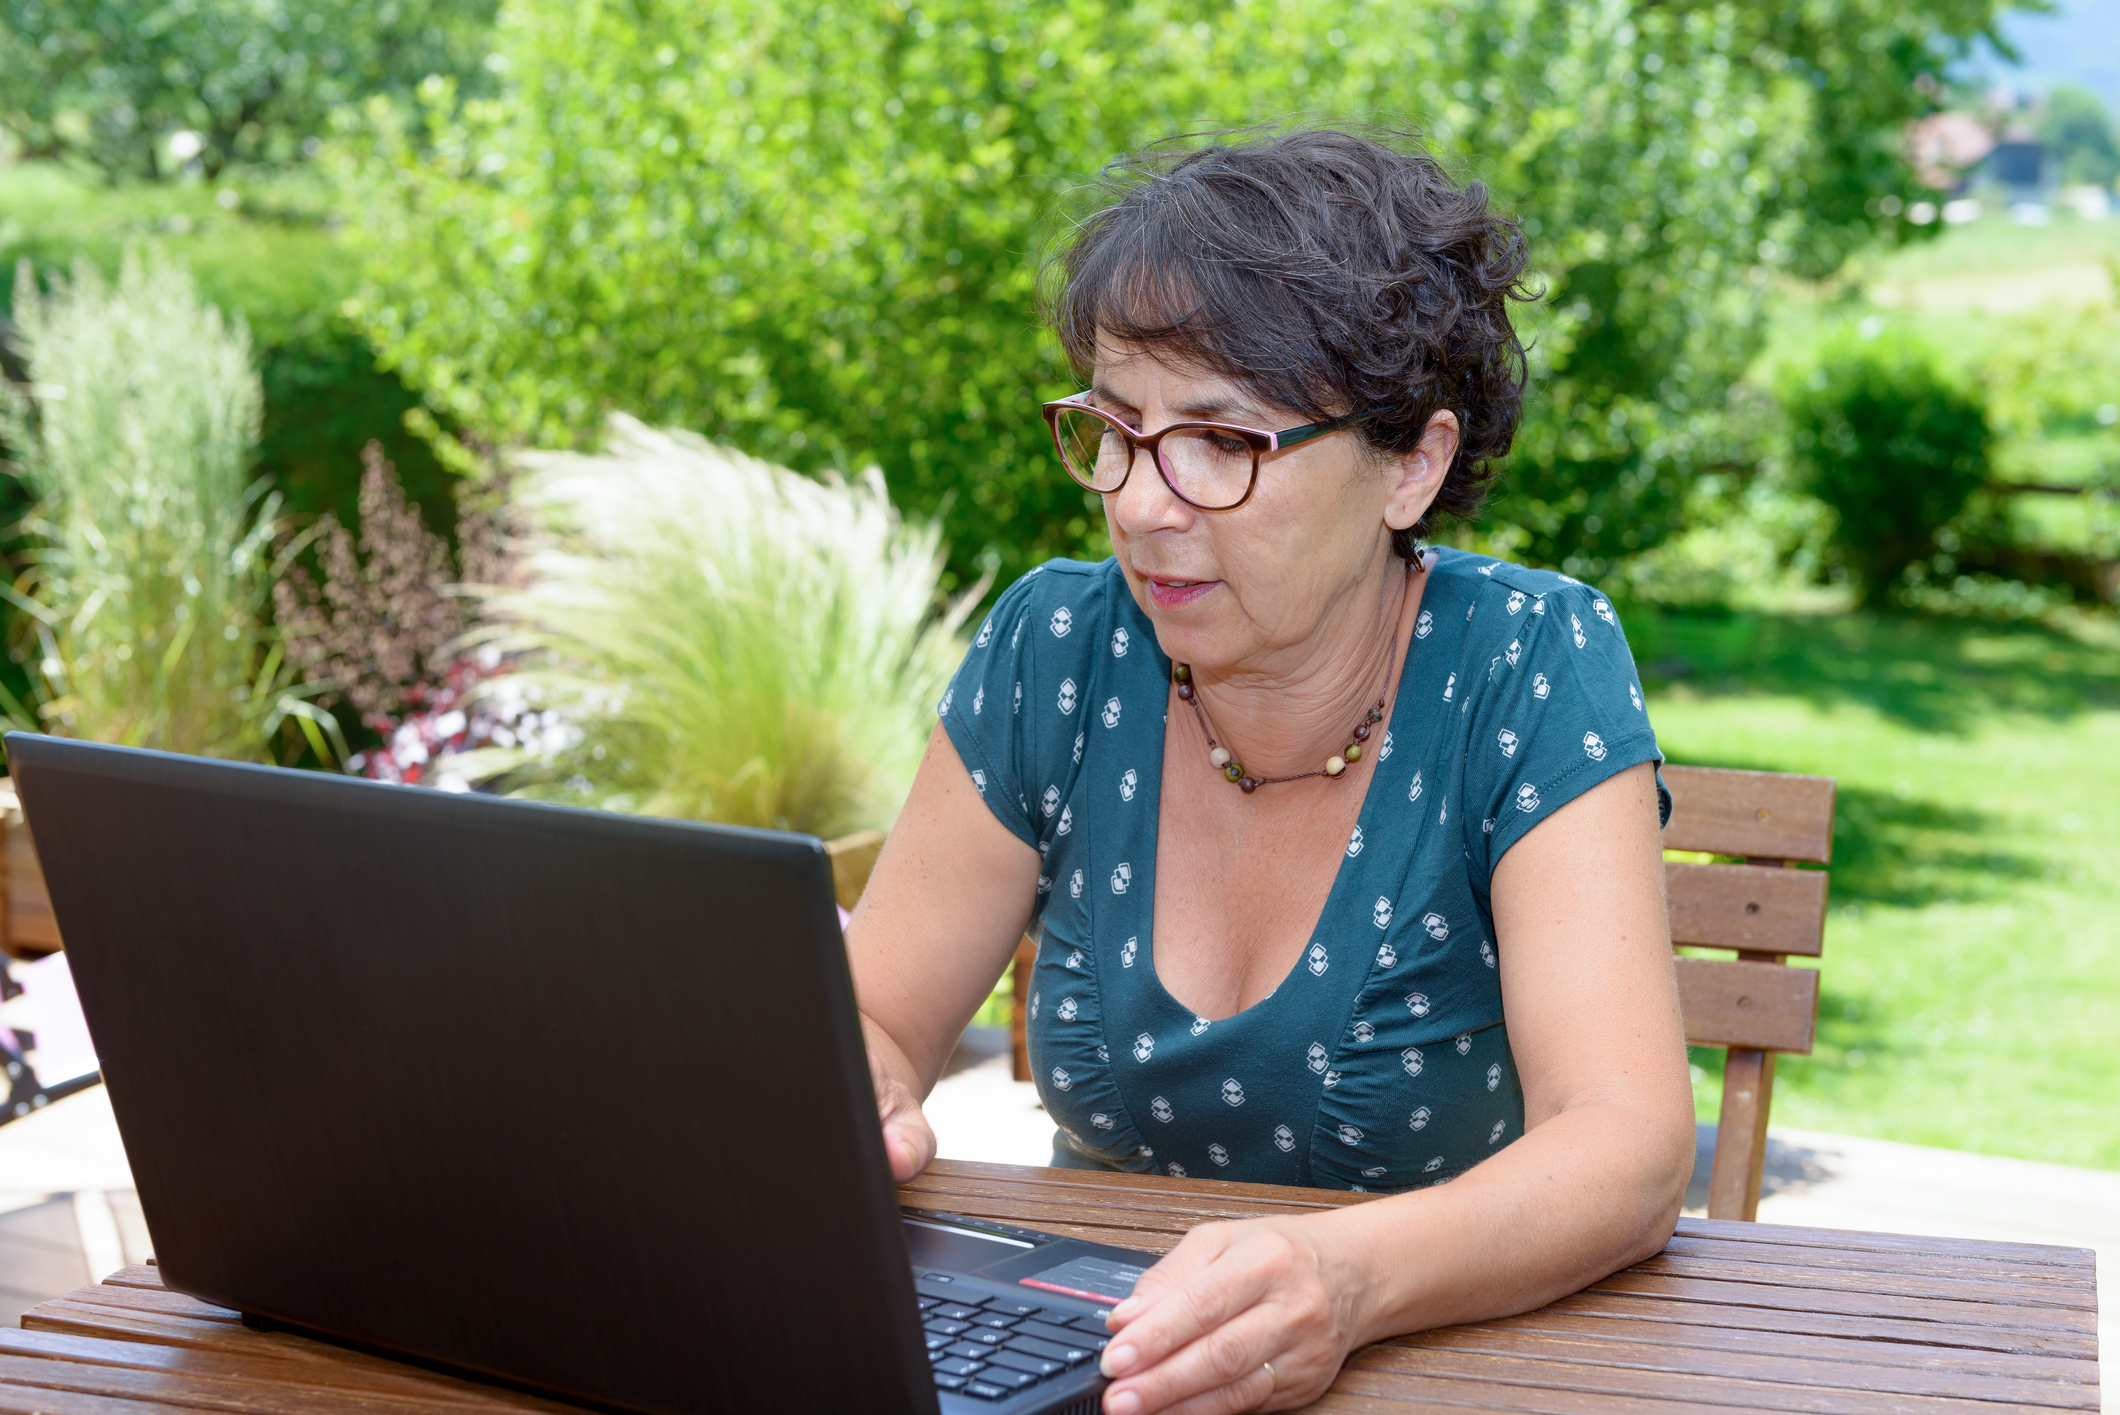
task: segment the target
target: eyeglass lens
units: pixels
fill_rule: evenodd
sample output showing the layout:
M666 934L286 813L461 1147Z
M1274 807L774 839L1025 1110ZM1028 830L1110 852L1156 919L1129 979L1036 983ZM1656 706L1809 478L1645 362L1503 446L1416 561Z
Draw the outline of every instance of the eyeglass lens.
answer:
M1158 442L1164 478L1183 499L1206 510L1227 507L1242 501L1251 487L1256 458L1250 443L1239 436L1212 428L1180 427L1168 431ZM1057 416L1058 439L1070 474L1092 490L1107 493L1118 490L1126 478L1133 452L1131 441L1108 421L1091 413L1063 409Z

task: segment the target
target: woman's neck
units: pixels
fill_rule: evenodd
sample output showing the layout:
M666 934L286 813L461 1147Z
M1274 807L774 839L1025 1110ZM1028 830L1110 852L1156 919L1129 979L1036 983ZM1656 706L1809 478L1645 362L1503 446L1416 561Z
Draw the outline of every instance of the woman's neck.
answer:
M1365 586L1345 596L1344 608L1292 652L1274 660L1214 670L1193 666L1193 682L1220 744L1232 751L1253 777L1278 777L1315 770L1347 743L1351 728L1395 688L1403 655L1392 652L1403 641L1417 589L1412 567L1394 556ZM1199 721L1188 711L1178 719L1197 737Z

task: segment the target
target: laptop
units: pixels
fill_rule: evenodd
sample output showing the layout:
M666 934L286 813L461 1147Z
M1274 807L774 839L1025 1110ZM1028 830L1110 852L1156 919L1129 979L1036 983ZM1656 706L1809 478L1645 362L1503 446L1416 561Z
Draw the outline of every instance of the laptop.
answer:
M1099 1406L1103 1312L1127 1293L1151 1256L959 1215L899 1210L880 1134L825 853L813 836L626 816L12 733L5 738L165 1284L274 1325L608 1409L691 1415L713 1412L917 1412L1091 1415Z

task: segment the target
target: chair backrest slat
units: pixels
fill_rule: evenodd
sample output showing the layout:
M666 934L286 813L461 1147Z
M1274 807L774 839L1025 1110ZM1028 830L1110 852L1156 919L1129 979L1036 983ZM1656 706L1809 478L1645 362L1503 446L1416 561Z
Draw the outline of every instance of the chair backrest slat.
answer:
M1675 959L1687 1043L1808 1054L1813 1048L1820 976L1816 969L1769 963L1704 959L1682 956Z
M1831 854L1835 785L1834 778L1763 772L1666 766L1661 771L1673 798L1673 813L1662 835L1665 848L1745 857L1827 863Z
M1670 862L1665 865L1673 944L1816 957L1821 951L1828 878L1825 871L1765 868L1745 865Z

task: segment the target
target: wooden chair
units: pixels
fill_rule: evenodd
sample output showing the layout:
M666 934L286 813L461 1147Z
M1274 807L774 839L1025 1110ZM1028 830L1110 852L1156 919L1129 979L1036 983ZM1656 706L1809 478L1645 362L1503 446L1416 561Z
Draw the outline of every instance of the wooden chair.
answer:
M1675 766L1662 768L1675 805L1662 837L1665 849L1740 858L1742 863L1666 863L1673 945L1734 951L1735 959L1680 956L1675 961L1688 1044L1727 1047L1721 1108L1709 1188L1709 1218L1754 1220L1758 1212L1776 1053L1808 1054L1813 1048L1819 992L1817 969L1786 966L1789 956L1820 956L1828 882L1825 871L1794 869L1798 862L1826 864L1831 852L1836 781L1827 777Z

